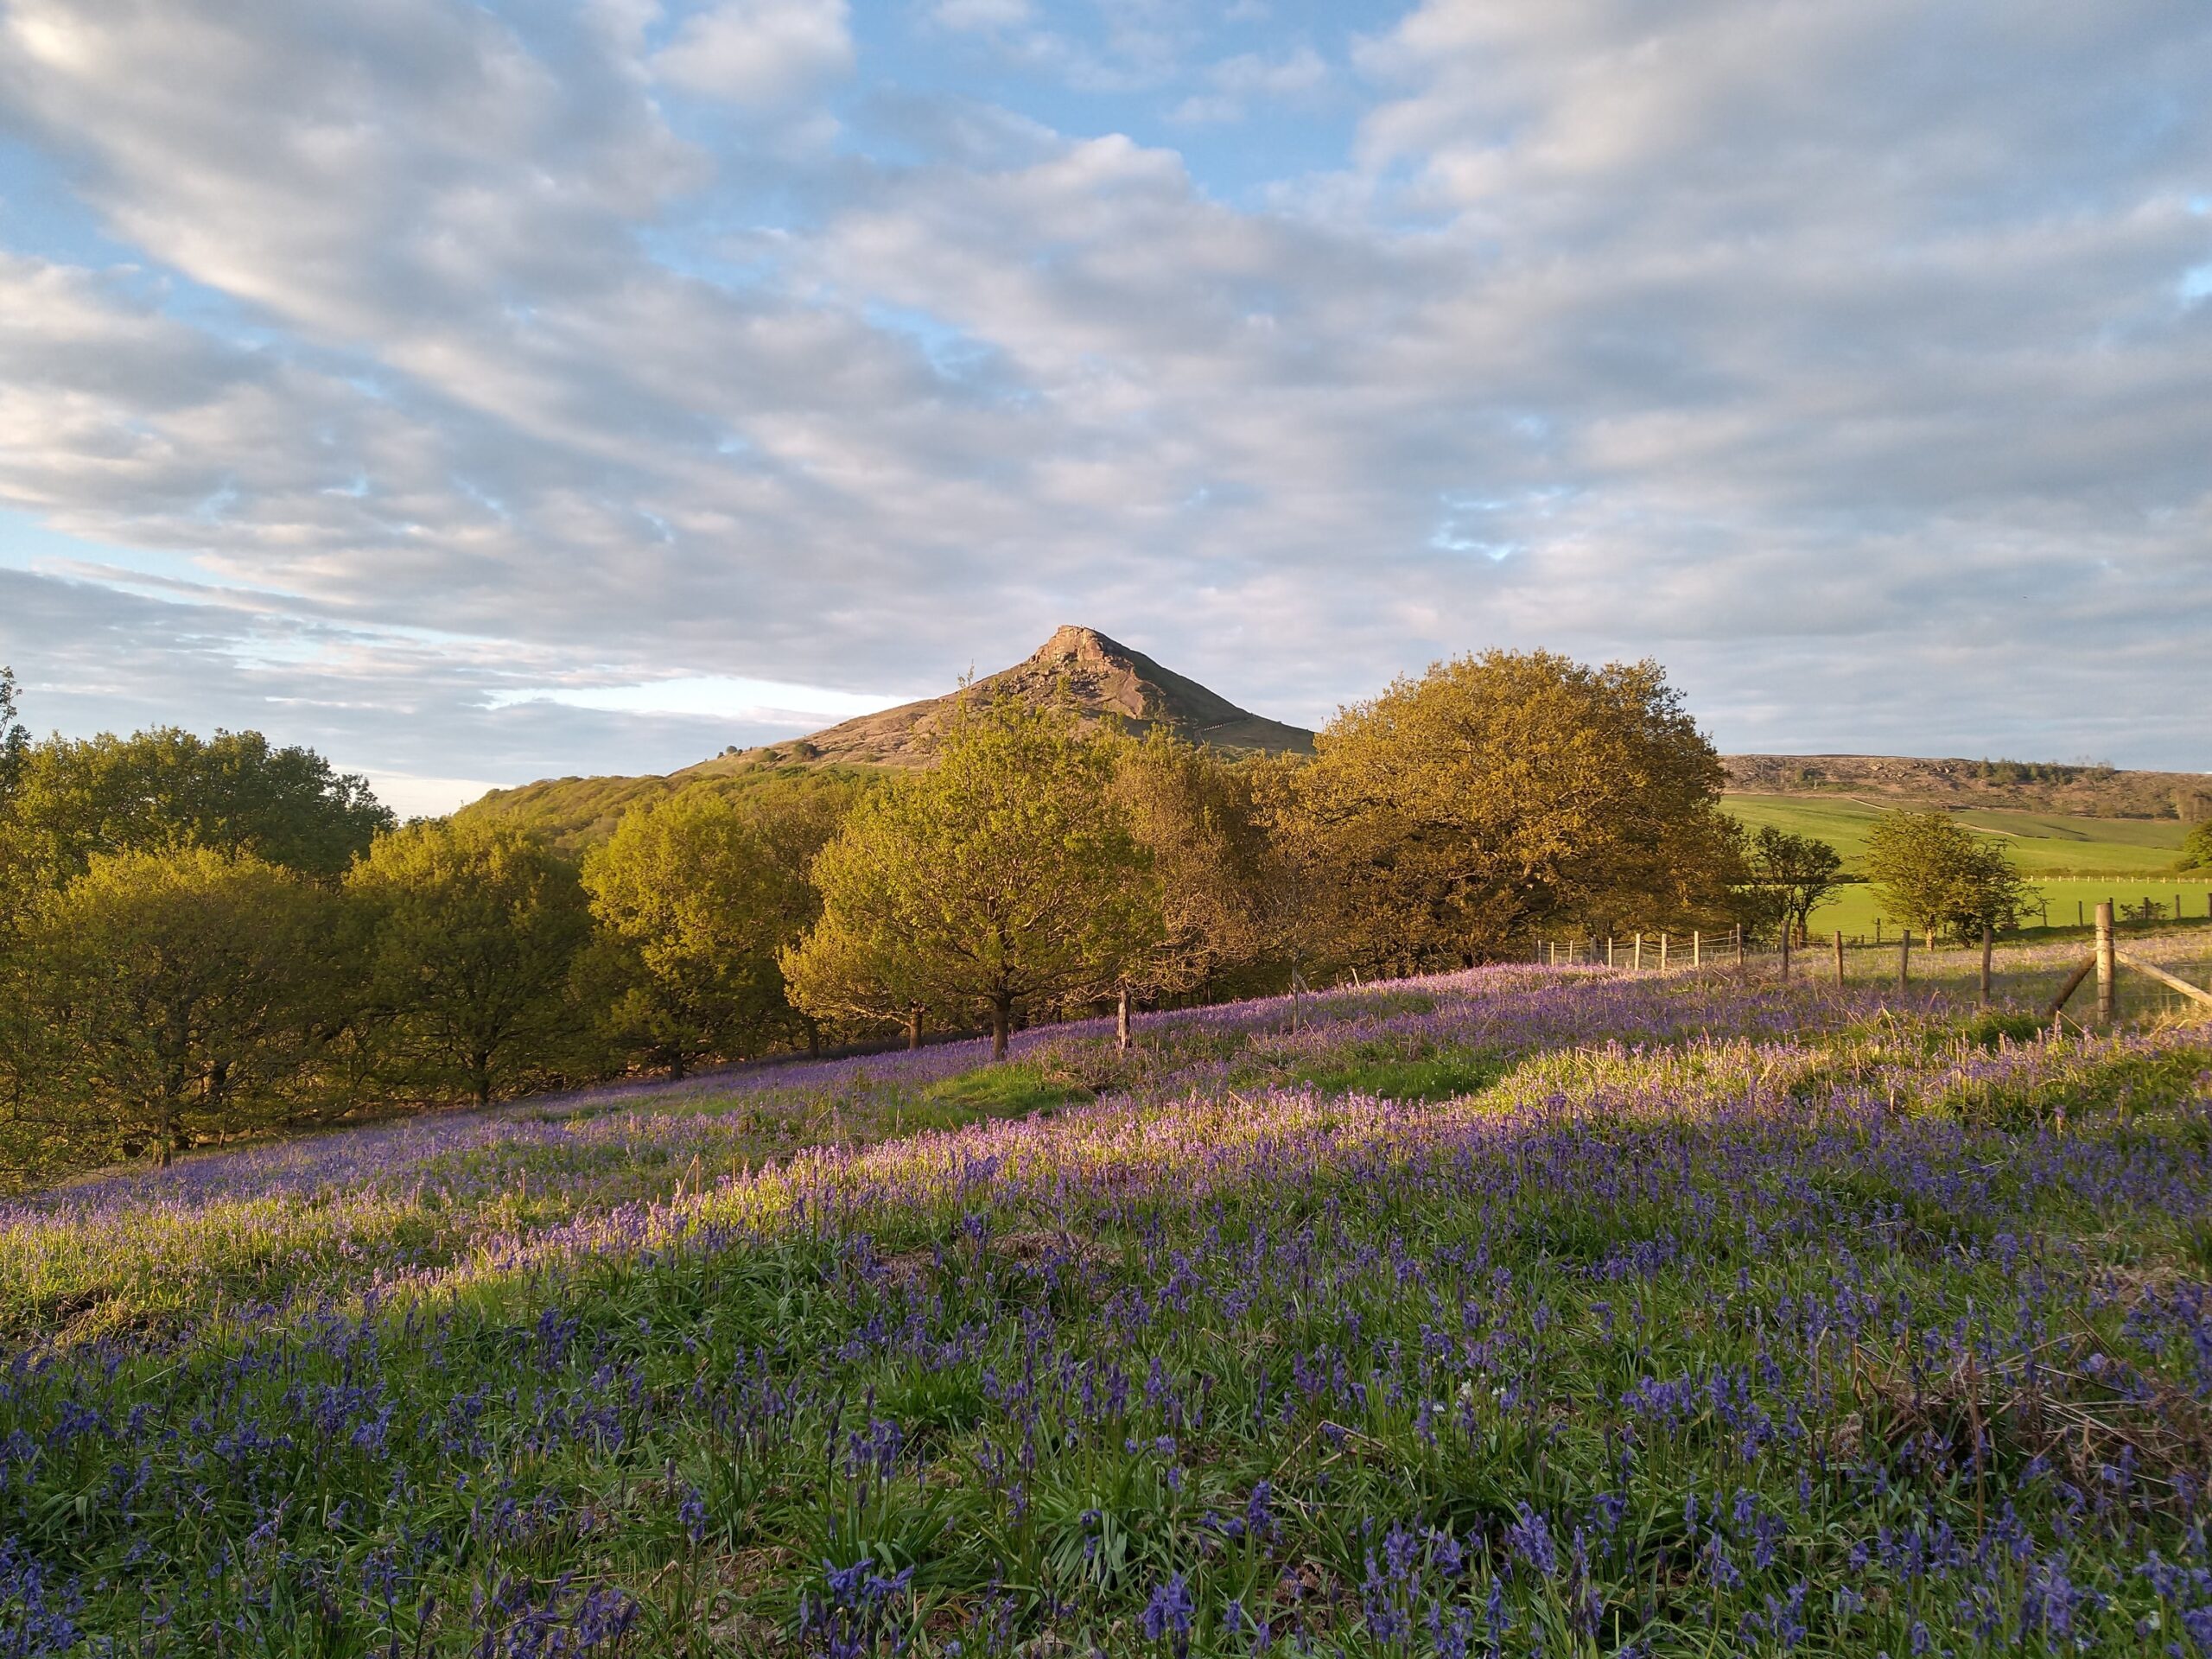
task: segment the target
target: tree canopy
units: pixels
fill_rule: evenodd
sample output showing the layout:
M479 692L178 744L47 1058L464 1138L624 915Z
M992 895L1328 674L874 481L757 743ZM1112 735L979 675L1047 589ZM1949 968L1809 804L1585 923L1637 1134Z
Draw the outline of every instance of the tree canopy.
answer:
M98 854L201 846L227 855L246 854L321 880L334 880L394 821L360 777L337 772L323 757L302 747L274 747L259 732L219 732L209 740L173 728L124 737L106 734L86 740L50 739L25 747L15 766L4 831L49 882L67 881Z
M1844 881L1843 861L1837 849L1826 842L1764 824L1748 836L1745 849L1751 888L1765 917L1791 928L1801 944L1806 939L1810 913Z
M702 1059L756 1053L788 1025L788 1007L777 954L811 921L815 907L802 856L805 831L784 823L794 844L780 848L753 811L714 791L694 790L634 809L624 816L613 836L586 855L582 877L594 917L616 953L623 983L611 1005L613 1027L629 1047L679 1076Z
M150 1146L165 1156L199 1133L236 1130L283 1109L291 1081L309 1059L327 986L331 895L252 855L194 848L92 855L86 872L43 899L30 922L26 988L45 1017L43 1108L75 1133L126 1154Z
M4 810L14 794L29 753L30 740L29 732L17 717L16 683L13 667L0 665L0 810Z
M366 972L366 995L389 1076L417 1087L460 1090L480 1105L531 1077L560 1077L582 1023L564 994L591 924L586 898L574 866L537 841L503 824L427 821L382 836L346 878Z
M1004 700L969 701L948 721L937 766L893 782L860 803L812 867L823 913L782 961L797 1005L819 1016L889 1015L917 1007L989 1018L995 1055L1002 1057L1016 1007L1099 995L1160 940L1160 905L1150 860L1115 797L1116 757L1110 744L1081 735L1065 713Z
M1866 867L1881 902L1903 925L1923 932L1931 943L1939 932L1969 940L1986 925L1998 930L2012 928L2029 901L2029 890L2015 869L2003 843L1993 836L1975 835L1939 810L1894 812L1881 817L1868 832Z
M1356 963L1409 968L1453 965L1519 953L1531 929L1558 925L1649 926L1720 913L1741 871L1735 830L1719 811L1720 760L1653 662L1590 668L1551 652L1495 650L1434 665L1420 679L1400 678L1381 697L1344 709L1319 737L1315 760L1293 774L1285 830L1310 867L1318 949Z
M1123 977L1128 987L1143 994L1179 994L1236 982L1240 976L1263 969L1281 956L1290 925L1286 906L1287 870L1266 829L1256 786L1262 770L1250 762L1235 763L1157 727L1139 741L1122 740L1117 747L1115 792L1131 833L1151 862L1161 906L1158 938L1151 948L1128 963Z

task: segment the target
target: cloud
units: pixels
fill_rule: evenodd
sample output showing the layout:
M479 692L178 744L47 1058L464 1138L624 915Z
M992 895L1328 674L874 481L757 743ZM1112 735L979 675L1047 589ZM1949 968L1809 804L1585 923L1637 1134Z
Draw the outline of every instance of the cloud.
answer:
M1257 54L1242 54L1215 62L1206 72L1209 91L1186 98L1171 114L1171 119L1182 124L1242 121L1255 103L1305 102L1329 83L1330 67L1310 45L1302 43L1287 54L1272 58Z
M1198 53L1183 13L1130 6L1106 25L1042 5L979 55L1150 87L1233 101L1240 155L1264 154L1298 96L1364 100L1355 143L1332 169L1247 196L1173 148L995 102L996 67L950 86L855 54L842 10L721 7L666 22L645 5L491 9L435 0L349 8L318 0L0 0L0 119L130 254L109 268L22 242L0 255L0 502L85 548L0 551L0 645L60 721L262 724L388 774L467 779L682 762L741 740L745 702L577 707L616 689L769 680L861 697L1001 666L1071 619L1098 625L1256 709L1309 721L1430 658L1499 642L1667 660L1726 742L1742 747L1985 748L2212 766L2204 735L2155 717L2202 683L2212 525L2212 308L2187 297L2204 263L2212 21L2161 3L1751 8L1730 0L1425 4L1350 52ZM658 96L695 45L689 91L773 111L750 122ZM785 143L836 93L855 123L832 147ZM906 42L979 56L922 18Z
M1030 0L938 0L930 9L931 18L942 28L959 31L988 31L1023 27L1033 21L1034 8Z
M779 109L804 99L821 83L842 77L853 68L854 51L846 0L724 0L688 17L671 43L652 58L652 67L660 79L684 91L758 109Z

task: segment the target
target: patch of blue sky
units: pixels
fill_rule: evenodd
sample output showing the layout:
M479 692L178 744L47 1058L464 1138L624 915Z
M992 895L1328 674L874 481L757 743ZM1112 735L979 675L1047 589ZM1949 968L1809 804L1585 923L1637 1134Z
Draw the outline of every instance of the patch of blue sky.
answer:
M20 569L67 574L57 567L93 567L168 582L200 582L203 580L189 556L176 551L133 547L84 538L48 527L34 512L0 508L0 564Z
M968 380L999 354L992 343L925 309L871 300L863 308L863 316L872 327L912 342L939 375L948 379Z
M19 140L0 136L0 246L13 253L94 269L142 263L143 256L129 245L110 238L95 213L76 197L50 159Z
M1511 540L1494 540L1470 534L1459 521L1448 519L1440 523L1430 537L1430 546L1439 551L1457 554L1478 554L1495 563L1502 563L1524 550L1525 543Z
M1141 144L1178 152L1199 189L1217 199L1249 205L1284 178L1341 168L1350 154L1361 100L1351 95L1351 52L1357 36L1381 33L1404 15L1406 6L1271 0L1266 4L1227 4L1168 22L1142 36L1111 27L1107 7L1090 4L1030 5L1027 20L964 30L935 22L936 7L858 7L852 18L861 83L909 95L941 96L995 106L1077 140L1122 133ZM1294 90L1273 92L1246 84L1262 66L1281 64L1310 51L1321 72Z
M2183 303L2193 305L2212 296L2212 261L2190 269L2184 273L2178 284L2178 292Z

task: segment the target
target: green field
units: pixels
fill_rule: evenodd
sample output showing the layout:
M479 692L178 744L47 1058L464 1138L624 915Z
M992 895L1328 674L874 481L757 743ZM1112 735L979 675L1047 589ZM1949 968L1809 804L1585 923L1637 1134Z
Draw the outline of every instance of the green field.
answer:
M2117 905L2140 905L2147 898L2164 906L2169 917L2212 914L2212 876L2175 877L2172 869L2188 826L2171 818L2071 818L2057 812L1955 812L1961 825L2000 837L2044 903L2027 918L2031 927L2073 927L2107 898ZM1769 825L1830 842L1848 869L1857 869L1867 851L1867 829L1892 808L1788 794L1729 794L1726 809L1748 825ZM1850 938L1872 938L1878 922L1886 937L1897 928L1870 888L1853 885L1811 913L1814 934L1841 931Z
M2212 912L2212 876L2175 877L2171 873L2186 827L2177 820L2102 818L2019 811L1976 810L1950 814L1960 823L2003 840L2020 871L2030 879L2045 906L2026 918L2030 925L2070 928L2107 899L2120 906L2136 906L2148 899L2165 906L2168 917L2204 918ZM1863 861L1868 829L1890 809L1831 797L1729 794L1723 798L1727 810L1750 826L1769 825L1822 840L1835 847L1854 872ZM1810 926L1816 935L1840 930L1853 938L1893 934L1897 927L1869 887L1847 887L1814 912Z
M2212 910L2212 878L2199 875L2185 882L2133 878L2048 878L2031 880L2031 886L2048 907L2044 913L2031 909L2024 919L2028 926L2072 927L2093 914L2094 905L2109 898L2118 906L2136 906L2147 897L2166 907L2166 916L2202 921ZM1893 937L1897 927L1867 886L1854 885L1843 889L1813 912L1809 926L1816 937L1840 930L1849 938L1872 937L1878 918L1884 938Z
M1949 814L1959 823L2004 841L2024 875L2117 875L2164 877L2176 864L2187 826L2174 819L2104 818L2011 810L1971 810ZM1768 825L1826 841L1843 855L1847 868L1857 869L1865 853L1866 832L1878 818L1897 809L1833 797L1730 794L1724 797L1726 810L1751 827Z

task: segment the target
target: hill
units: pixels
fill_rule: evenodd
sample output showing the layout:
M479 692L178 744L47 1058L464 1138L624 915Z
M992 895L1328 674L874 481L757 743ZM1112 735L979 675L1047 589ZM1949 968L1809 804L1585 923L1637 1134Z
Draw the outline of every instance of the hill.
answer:
M2122 771L2106 766L1878 756L1745 754L1725 757L1732 809L1751 823L1775 822L1834 841L1853 857L1866 823L1883 810L1923 805L1968 812L1971 825L2013 837L2024 868L2037 870L2149 871L2171 866L2184 823L2212 816L2212 777L2194 773ZM855 718L799 739L723 753L671 774L555 779L489 793L455 815L522 823L573 850L605 837L629 807L698 784L740 793L798 773L834 773L842 779L926 766L957 691ZM1093 628L1068 625L1020 663L976 683L969 690L1040 702L1070 700L1087 723L1111 719L1137 733L1164 725L1198 742L1232 753L1311 753L1313 733L1255 714Z
M1193 742L1235 753L1312 753L1313 733L1250 713L1197 683L1087 626L1064 626L1024 662L976 683L971 690L1044 704L1064 697L1072 701L1086 724L1113 718L1138 734L1155 726L1169 727ZM962 691L855 718L793 742L748 752L764 759L832 764L909 766L929 765L944 719Z
M628 808L697 785L738 795L805 773L842 780L928 765L947 715L961 691L855 718L801 739L724 753L671 774L562 778L491 792L455 813L457 818L495 819L522 824L573 852L605 837ZM1247 711L1214 691L1090 628L1068 625L1020 664L974 683L969 691L1008 695L1039 702L1070 700L1087 725L1111 719L1136 734L1165 725L1198 743L1231 753L1309 753L1313 734Z
M1725 757L1731 791L1748 794L1871 798L1877 806L1920 805L1946 808L1994 807L2082 817L2196 822L2212 817L2212 777L2201 773L2120 770L2105 765L1842 754L1797 755L1741 754Z

